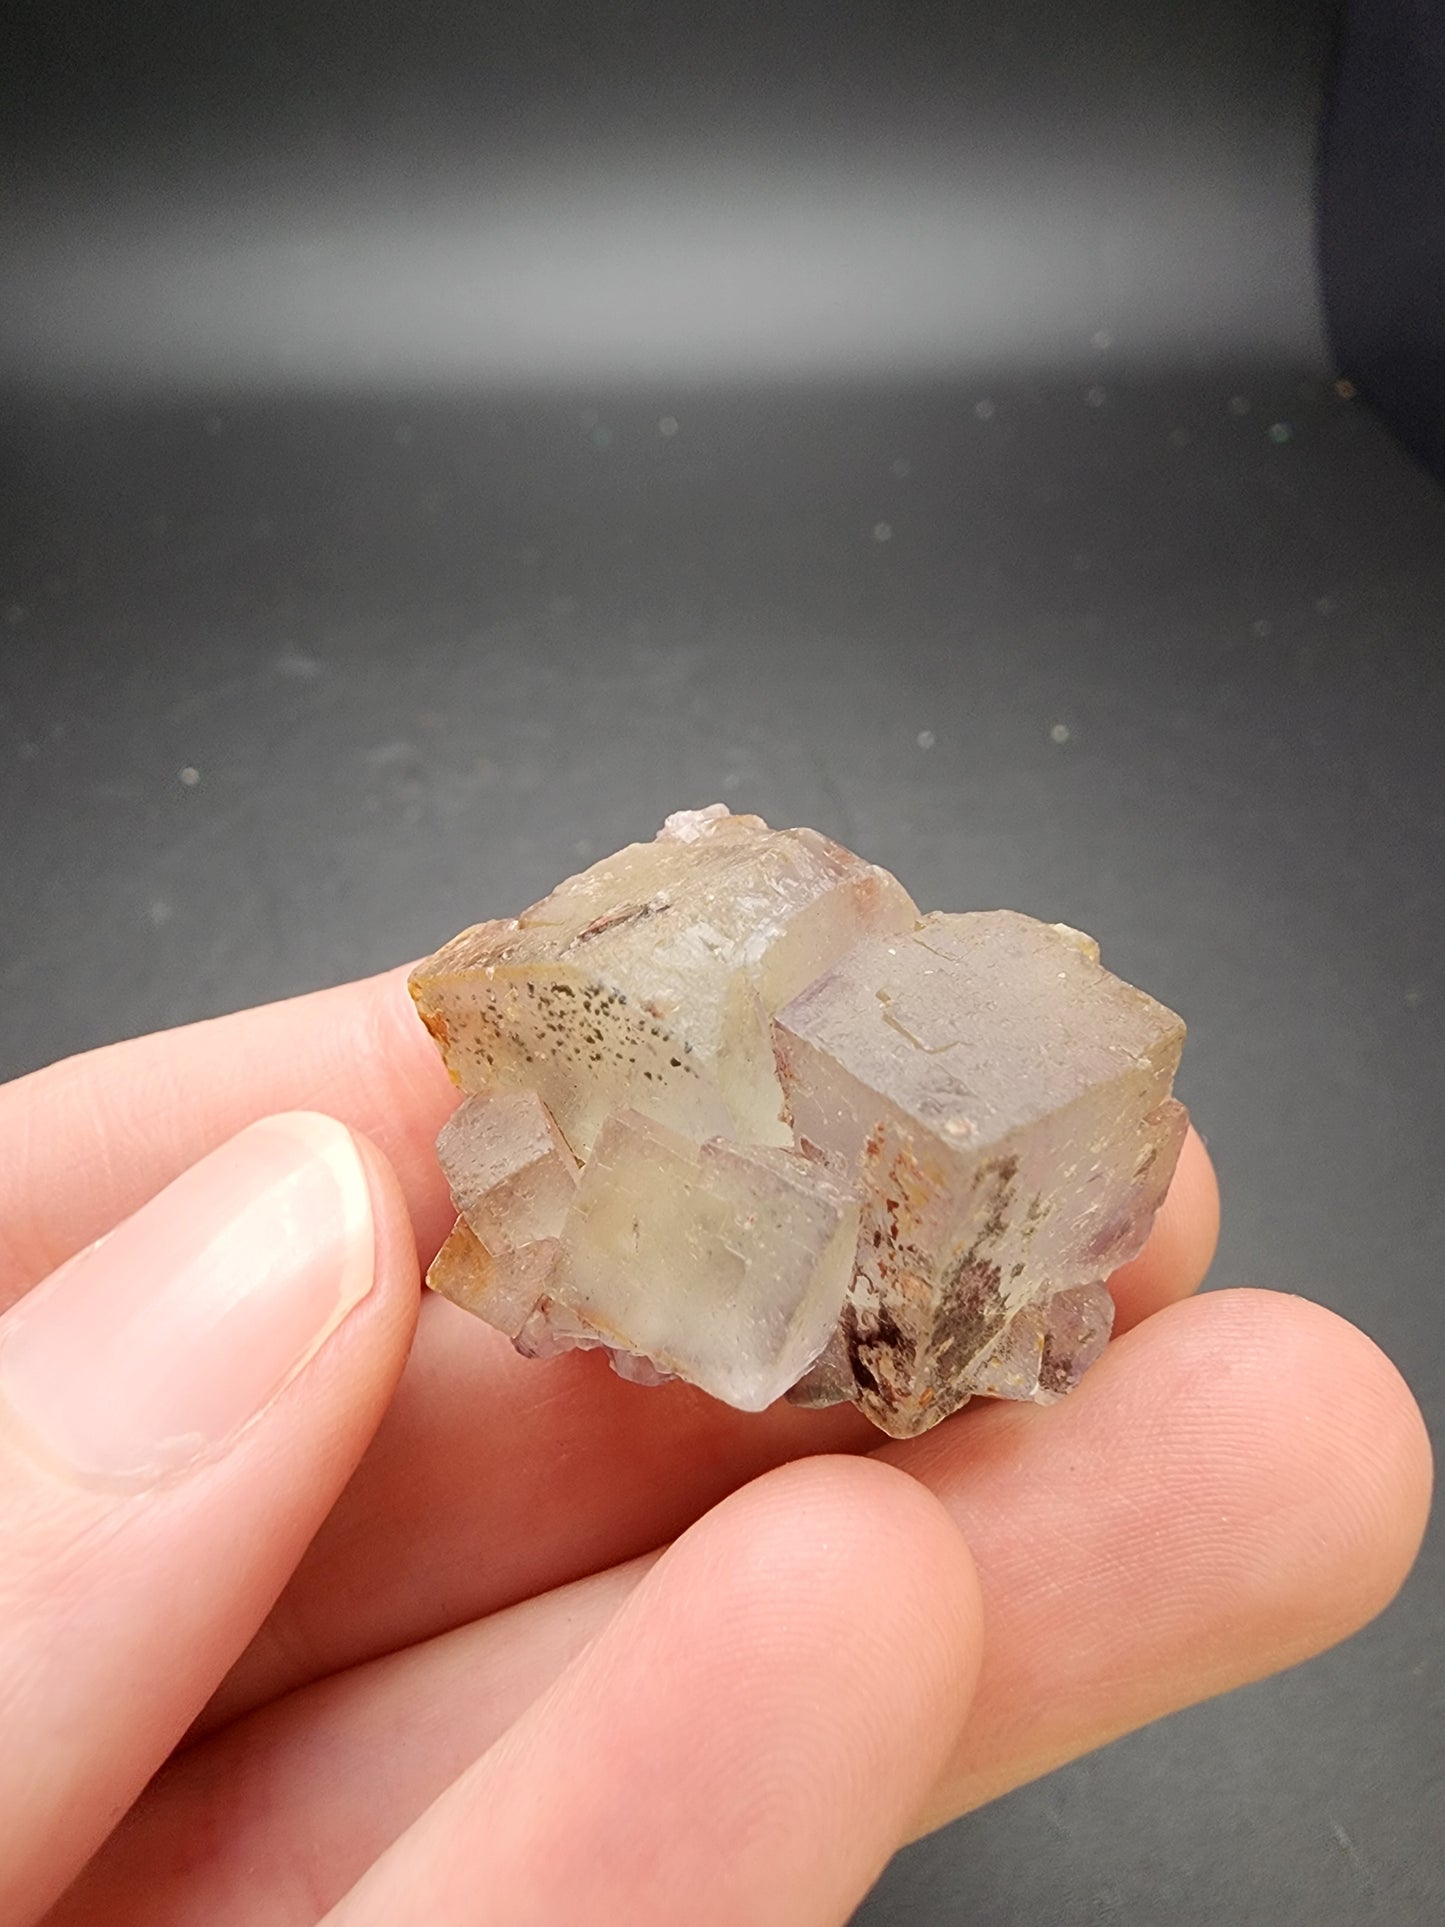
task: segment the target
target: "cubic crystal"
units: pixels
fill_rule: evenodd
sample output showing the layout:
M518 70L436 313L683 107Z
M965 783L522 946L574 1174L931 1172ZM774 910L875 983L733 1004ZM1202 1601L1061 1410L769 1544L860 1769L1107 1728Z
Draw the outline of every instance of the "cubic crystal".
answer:
M632 845L567 881L518 919L482 924L464 932L413 973L412 995L462 1090L529 1089L541 1096L575 1154L585 1159L610 1113L633 1108L697 1141L713 1136L790 1146L768 1028L769 1016L828 968L860 935L907 931L917 919L917 908L894 878L810 830L773 832L756 817L735 817L720 807L677 814L653 843Z
M443 1128L437 1142L438 1157L458 1209L490 1252L511 1251L540 1239L557 1238L577 1187L577 1164L541 1099L533 1091L502 1091L464 1100Z
M647 1384L678 1376L747 1411L786 1395L804 1406L851 1401L895 1437L922 1431L978 1394L1050 1402L1069 1391L1107 1342L1113 1312L1105 1278L1140 1248L1175 1167L1186 1116L1169 1094L1184 1031L1174 1014L1103 970L1091 938L1006 911L922 917L895 879L809 830L776 831L718 807L672 816L657 840L597 863L517 919L468 929L412 973L413 997L466 1099L440 1136L438 1151L460 1215L427 1280L538 1358L578 1346L604 1348L622 1375Z
M858 1205L824 1170L796 1152L711 1139L697 1146L637 1112L624 1112L608 1120L588 1162L561 1237L566 1257L558 1297L619 1350L633 1351L741 1409L760 1410L787 1392L821 1352L839 1316L857 1245Z
M1168 1095L1184 1036L1180 1020L1100 967L1094 946L1069 931L1008 912L926 916L907 936L863 940L774 1019L774 1039L798 1144L858 1190L861 1239L841 1323L862 1409L895 1436L923 1429L976 1392L1023 1384L1029 1376L1021 1357L1001 1343L1017 1313L1099 1280L1139 1250L1171 1176L1185 1129L1184 1109ZM1027 1397L1078 1374L1059 1360L1092 1343L1062 1306L1046 1372L1047 1328L1039 1330L1040 1363Z

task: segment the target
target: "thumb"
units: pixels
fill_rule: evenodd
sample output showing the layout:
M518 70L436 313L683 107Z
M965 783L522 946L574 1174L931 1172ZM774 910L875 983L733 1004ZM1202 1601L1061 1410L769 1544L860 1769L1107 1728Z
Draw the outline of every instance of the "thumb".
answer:
M261 1622L369 1440L404 1362L417 1304L415 1247L396 1182L379 1154L325 1116L292 1113L253 1125L193 1167L96 1245L78 1254L0 1319L0 1920L23 1924L53 1901L153 1774Z

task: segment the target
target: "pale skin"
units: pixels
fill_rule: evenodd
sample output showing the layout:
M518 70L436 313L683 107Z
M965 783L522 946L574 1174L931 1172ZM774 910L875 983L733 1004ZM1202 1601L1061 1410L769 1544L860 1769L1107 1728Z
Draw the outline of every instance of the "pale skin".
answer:
M684 1387L632 1388L590 1356L529 1365L492 1332L418 1287L452 1214L430 1147L455 1095L395 974L93 1053L0 1088L0 1455L0 1919L114 1927L292 1927L383 1922L837 1927L901 1842L1154 1718L1315 1654L1383 1609L1410 1568L1429 1504L1430 1450L1409 1390L1369 1339L1319 1306L1262 1291L1195 1294L1214 1252L1219 1203L1207 1152L1193 1136L1148 1248L1114 1280L1120 1335L1077 1394L1054 1409L980 1404L916 1441L886 1443L850 1410L741 1416ZM246 1131L275 1112L318 1119ZM48 1273L112 1230L41 1292Z

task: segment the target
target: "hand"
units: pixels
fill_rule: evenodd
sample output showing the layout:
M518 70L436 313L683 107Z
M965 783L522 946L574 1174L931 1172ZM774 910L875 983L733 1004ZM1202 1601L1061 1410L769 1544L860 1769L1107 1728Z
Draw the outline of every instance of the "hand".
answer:
M451 1219L431 1140L455 1097L395 975L96 1052L0 1089L0 1350L0 1917L19 1926L53 1905L54 1927L339 1923L841 1923L899 1842L1159 1715L1306 1657L1380 1611L1410 1567L1428 1504L1429 1454L1420 1418L1396 1371L1359 1332L1307 1302L1247 1291L1192 1298L1213 1250L1218 1206L1207 1154L1193 1137L1146 1254L1114 1279L1121 1336L1075 1395L1055 1409L980 1404L917 1441L884 1444L850 1409L741 1416L682 1386L638 1390L586 1355L535 1366L446 1302L418 1298L416 1251L432 1253Z

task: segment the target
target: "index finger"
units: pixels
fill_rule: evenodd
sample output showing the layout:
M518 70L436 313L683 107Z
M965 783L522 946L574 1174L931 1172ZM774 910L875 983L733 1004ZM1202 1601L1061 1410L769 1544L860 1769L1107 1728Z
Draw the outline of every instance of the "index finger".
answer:
M413 1010L403 966L376 977L90 1051L0 1087L0 1310L158 1193L184 1170L253 1121L280 1111L322 1111L370 1138L386 1154L402 1185L424 1263L436 1251L454 1215L432 1146L437 1132L457 1100L454 1088Z

